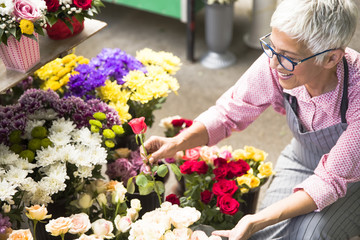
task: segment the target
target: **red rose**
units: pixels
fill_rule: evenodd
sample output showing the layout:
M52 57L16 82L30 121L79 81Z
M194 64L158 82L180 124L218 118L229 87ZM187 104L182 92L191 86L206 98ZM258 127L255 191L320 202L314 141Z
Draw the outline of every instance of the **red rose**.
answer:
M76 7L81 8L85 10L89 9L91 6L92 0L74 0L73 2Z
M175 127L182 127L184 123L184 119L180 118L181 119L173 119L171 122L171 124Z
M195 147L197 148L187 149L185 152L185 156L183 156L183 159L186 160L198 160L200 157L200 151L201 147Z
M227 178L232 179L232 178L241 176L247 172L250 168L249 164L245 161L240 159L241 160L235 161L231 161L228 163L228 167L229 171L227 177Z
M240 204L240 203L229 194L226 194L218 198L217 205L222 213L230 215L234 215L239 210Z
M58 9L60 5L58 0L45 0L48 12L56 12Z
M214 166L216 167L220 167L227 164L227 160L223 158L218 158L214 159Z
M193 161L186 161L180 166L180 170L182 174L189 174L193 173L192 167L197 161L195 160L191 160Z
M175 204L180 205L180 201L178 197L174 194L169 194L168 197L167 195L165 200L173 204L173 205Z
M135 134L142 134L146 132L147 128L147 126L145 122L145 117L141 117L139 118L135 118L131 120L128 124L130 125L132 129Z
M186 127L190 127L193 123L193 121L188 119L184 119L184 120Z
M226 166L222 166L222 167L215 168L213 171L213 173L215 174L215 178L218 182L220 179L224 179L227 176L228 172L228 168Z
M201 192L201 200L204 204L208 204L212 199L213 195L213 193L208 190L203 190L205 191Z
M232 196L238 189L238 188L235 181L233 180L222 179L217 182L213 184L213 186L212 190L215 195L220 196L227 194L229 194Z
M204 161L197 161L192 167L192 171L197 173L200 174L205 174L207 172L208 168L208 166L206 162Z

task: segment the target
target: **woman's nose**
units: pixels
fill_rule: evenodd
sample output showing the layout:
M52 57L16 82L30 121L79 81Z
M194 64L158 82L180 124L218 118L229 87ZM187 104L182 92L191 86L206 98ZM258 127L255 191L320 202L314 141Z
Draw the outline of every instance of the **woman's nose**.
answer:
M271 57L270 60L270 66L272 69L276 69L280 67L281 67L281 66L276 55L273 55L272 59Z

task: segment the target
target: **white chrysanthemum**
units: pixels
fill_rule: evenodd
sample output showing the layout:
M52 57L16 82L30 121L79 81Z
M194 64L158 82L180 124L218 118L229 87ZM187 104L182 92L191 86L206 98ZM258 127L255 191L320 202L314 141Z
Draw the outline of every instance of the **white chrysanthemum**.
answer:
M7 153L9 154L3 155L0 159L0 164L3 165L7 166L10 165L16 165L17 161L21 161L21 160L20 156L12 152Z
M0 146L0 158L4 157L3 156L8 154L12 152L9 148L9 147L1 143Z
M5 177L9 182L14 183L21 184L27 176L29 172L27 170L23 170L18 168L14 166L10 166L10 169L6 172Z
M71 139L71 136L67 134L60 132L55 132L48 136L48 137L52 143L56 146L63 146L70 143Z
M51 202L52 202L51 196L47 190L43 188L42 187L44 183L38 183L38 187L37 187L35 192L31 195L31 198L28 198L29 202L33 205L37 204L42 205L42 204L46 205ZM28 205L30 205L29 203Z
M54 164L55 162L59 161L59 152L57 147L50 147L39 150L36 153L36 162L38 166L38 167L42 167Z
M77 166L89 166L89 167L93 165L91 162L90 156L89 155L91 151L90 150L88 147L80 145L76 147L77 154L77 158L75 159L71 159L71 162L69 159L69 162L76 165Z
M99 146L101 145L102 139L101 135L98 133L92 133L89 129L84 127L83 129L77 130L73 132L73 140L84 145L92 147Z
M12 0L0 0L0 15L4 16L9 15L11 15L13 13L14 9L14 5Z
M65 179L64 178L48 177L43 177L39 183L39 184L43 189L46 193L47 192L50 196L66 189Z
M30 177L25 178L21 183L20 188L20 189L26 192L31 193L31 194L36 192L36 189L38 185L38 183L34 181L34 179Z
M32 173L33 171L31 170L37 167L37 165L36 164L30 163L27 159L21 158L19 158L16 163L16 167L23 170L28 170L28 173Z
M27 139L32 139L31 132L33 129L34 128L39 126L43 126L45 124L45 120L31 120L27 121L27 123L25 127L24 136Z
M75 125L72 121L68 120L63 119L65 118L61 118L54 121L53 121L52 125L49 129L49 134L51 135L56 133L69 134L74 130L76 126Z
M62 153L62 162L68 162L72 164L75 164L77 161L78 157L80 153L77 148L73 145L67 144L69 145L61 146L58 151Z
M43 110L39 110L29 115L28 114L28 119L35 120L52 120L56 119L58 114L52 109L41 109Z
M67 176L67 171L66 164L59 163L43 168L40 170L45 173L48 176L53 178L57 178L61 180L62 181L66 180L64 179L69 179L69 176Z
M74 172L74 176L76 177L83 178L88 178L92 176L92 172L94 168L94 166L79 166L77 171Z
M105 148L101 147L96 147L98 148L93 148L89 149L89 158L90 162L94 165L99 165L108 163L107 162L107 156L108 154Z
M13 184L9 182L5 179L2 179L0 183L0 200L3 201L11 201L13 196L17 191L16 190L17 184Z

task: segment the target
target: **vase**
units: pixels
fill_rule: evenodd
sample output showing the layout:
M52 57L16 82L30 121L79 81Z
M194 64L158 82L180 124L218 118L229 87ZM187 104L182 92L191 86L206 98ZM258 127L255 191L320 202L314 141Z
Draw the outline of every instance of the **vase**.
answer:
M59 40L69 38L82 32L84 28L84 21L80 22L73 16L71 19L67 19L68 22L72 25L73 29L73 31L72 32L62 19L58 19L56 23L51 26L47 24L46 30L48 37L55 40Z
M66 199L60 199L58 200L57 200L53 203L49 203L47 207L48 213L52 215L51 219L55 219L61 217L66 217L65 214L65 210L67 203L68 205L68 200ZM36 228L36 239L43 240L59 240L61 236L51 236L51 234L50 233L46 231L45 226L49 221L49 219L47 219L43 221L45 222L38 222ZM76 239L79 237L77 235L69 234L71 233L66 233L64 237L65 240L71 240Z
M147 212L155 210L155 209L160 207L160 205L158 197L156 193L154 192L149 193L151 194L145 195L140 195L140 193L136 192L132 194L128 193L126 193L126 197L128 201L128 207L130 207L130 201L133 199L139 199L139 200L141 204L141 209L139 212L139 219ZM162 200L163 202L163 196L161 196Z
M257 49L262 49L258 39L271 31L270 24L271 17L276 8L277 0L253 0L253 5L251 17L251 23L249 28L249 32L244 35L244 41L247 46Z
M241 197L245 202L240 204L240 210L245 214L243 215L249 214L253 214L256 212L257 206L258 201L260 192L260 188L258 187L259 188L249 189L251 190L247 193L242 195Z
M231 43L233 34L233 21L234 3L227 4L223 4L215 3L213 4L206 4L205 9L205 40L208 48L208 52L202 57L201 61L202 65L208 68L215 69L224 68L232 65L236 62L236 58L234 54L228 50Z
M21 38L19 42L12 36L9 37L6 45L3 43L0 44L0 57L4 63L5 67L8 69L17 71L25 73L40 62L40 54L38 34L34 33L36 40L23 36Z

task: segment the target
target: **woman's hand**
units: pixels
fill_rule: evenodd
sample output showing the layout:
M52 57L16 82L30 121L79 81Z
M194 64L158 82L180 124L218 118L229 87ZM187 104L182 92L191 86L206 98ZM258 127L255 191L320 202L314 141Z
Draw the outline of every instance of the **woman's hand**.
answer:
M211 233L214 235L219 236L226 237L230 240L247 240L251 235L255 233L255 225L253 219L253 215L245 215L237 224L233 229L229 230L218 230Z
M144 145L148 155L152 155L149 158L149 163L151 164L155 162L160 159L174 157L178 150L178 146L179 144L176 138L170 138L155 136L151 136L144 144Z

